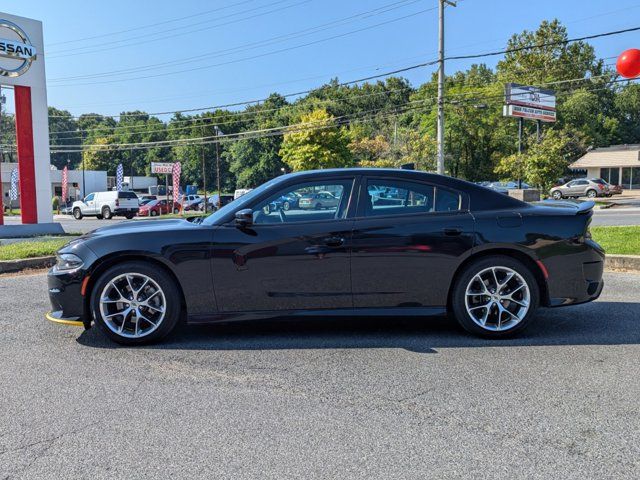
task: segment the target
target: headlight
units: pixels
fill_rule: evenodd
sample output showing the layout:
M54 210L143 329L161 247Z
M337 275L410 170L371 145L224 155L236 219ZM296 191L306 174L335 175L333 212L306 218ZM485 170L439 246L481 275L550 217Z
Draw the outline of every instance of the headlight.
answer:
M56 262L55 269L58 271L65 271L74 270L79 268L83 266L83 262L81 258L74 254L56 254Z

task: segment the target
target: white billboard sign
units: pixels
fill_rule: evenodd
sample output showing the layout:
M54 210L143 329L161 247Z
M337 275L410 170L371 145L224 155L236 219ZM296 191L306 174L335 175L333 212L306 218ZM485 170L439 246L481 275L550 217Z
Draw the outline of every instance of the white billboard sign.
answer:
M174 163L164 162L151 162L151 174L172 174L173 170Z
M554 91L537 87L521 85L513 83L510 83L505 85L505 100L504 115L539 120L547 122L556 122L556 97Z

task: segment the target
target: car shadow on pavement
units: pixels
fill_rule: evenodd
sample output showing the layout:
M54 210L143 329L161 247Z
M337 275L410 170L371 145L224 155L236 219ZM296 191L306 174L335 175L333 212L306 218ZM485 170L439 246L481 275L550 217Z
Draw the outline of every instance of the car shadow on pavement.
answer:
M181 326L161 343L136 348L179 350L245 350L397 348L419 353L436 353L438 348L458 348L481 347L579 345L612 345L640 343L640 303L601 301L572 307L540 310L532 325L515 339L487 340L472 336L460 328L455 321L446 317L407 317L289 318L221 324ZM98 328L94 327L82 333L77 340L81 345L97 348L125 348L109 340Z

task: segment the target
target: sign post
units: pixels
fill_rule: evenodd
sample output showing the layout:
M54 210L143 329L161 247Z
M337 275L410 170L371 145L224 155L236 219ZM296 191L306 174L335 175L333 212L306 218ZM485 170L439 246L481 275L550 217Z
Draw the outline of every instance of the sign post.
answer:
M555 91L532 86L527 86L514 83L509 83L505 85L505 104L503 107L503 115L518 118L518 158L519 163L523 148L523 141L524 119L536 120L536 129L537 141L539 142L541 138L541 122L556 122L556 100ZM522 187L522 179L518 178L518 188Z
M174 202L172 197L170 201L169 188L169 176L173 175L174 165L176 164L169 162L151 162L151 174L165 174L165 193L167 205L167 214L172 214L174 209ZM161 208L159 213L162 214Z

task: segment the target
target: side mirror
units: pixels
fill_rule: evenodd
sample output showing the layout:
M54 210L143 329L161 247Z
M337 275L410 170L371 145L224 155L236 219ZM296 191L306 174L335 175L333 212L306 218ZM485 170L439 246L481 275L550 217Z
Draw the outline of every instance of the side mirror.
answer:
M253 211L250 209L244 209L235 213L235 217L236 225L240 227L250 227L253 223Z

